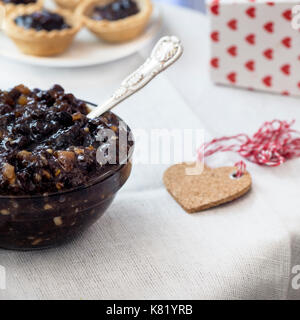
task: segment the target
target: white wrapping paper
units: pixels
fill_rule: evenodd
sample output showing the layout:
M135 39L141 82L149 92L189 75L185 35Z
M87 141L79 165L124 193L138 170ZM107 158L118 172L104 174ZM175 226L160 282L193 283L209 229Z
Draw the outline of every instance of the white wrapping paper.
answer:
M210 63L212 80L216 83L241 87L249 89L263 90L286 95L293 95L300 96L300 16L297 12L300 12L300 1L292 0L261 1L238 0L210 0L208 5L211 23L211 58Z

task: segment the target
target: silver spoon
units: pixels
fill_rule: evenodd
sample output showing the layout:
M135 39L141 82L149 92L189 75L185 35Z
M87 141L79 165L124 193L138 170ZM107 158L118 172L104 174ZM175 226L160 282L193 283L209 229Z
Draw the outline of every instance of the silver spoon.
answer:
M160 39L152 51L150 58L147 59L145 63L123 81L119 89L105 102L101 105L97 106L90 104L89 107L92 111L86 116L91 119L97 117L110 110L127 98L141 89L160 73L166 69L181 57L183 50L180 40L174 36L167 36Z

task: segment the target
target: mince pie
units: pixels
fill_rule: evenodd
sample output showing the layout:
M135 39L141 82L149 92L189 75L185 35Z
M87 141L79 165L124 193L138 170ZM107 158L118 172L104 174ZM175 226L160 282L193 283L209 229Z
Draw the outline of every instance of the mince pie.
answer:
M87 0L81 3L80 3L75 12L82 17L84 23L87 27L90 30L100 38L109 42L122 42L132 40L141 34L147 25L151 16L152 8L151 0Z
M68 11L60 9L55 11L41 10L37 10L33 8L20 8L10 13L7 18L5 31L23 53L36 56L50 56L59 54L65 51L71 44L75 36L81 28L81 22Z

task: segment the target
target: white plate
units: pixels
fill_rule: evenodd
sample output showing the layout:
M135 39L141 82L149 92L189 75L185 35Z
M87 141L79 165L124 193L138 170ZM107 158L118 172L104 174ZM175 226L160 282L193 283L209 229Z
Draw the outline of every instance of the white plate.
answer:
M155 37L159 30L161 25L161 12L156 4L150 22L144 33L138 38L130 42L122 44L109 44L101 41L92 34L87 29L83 29L77 36L69 50L63 54L56 57L34 57L23 54L18 50L14 44L4 33L0 33L0 41L1 45L0 50L0 56L16 61L28 64L40 66L64 68L65 67L81 67L101 64L117 60L128 56L140 50L144 47Z

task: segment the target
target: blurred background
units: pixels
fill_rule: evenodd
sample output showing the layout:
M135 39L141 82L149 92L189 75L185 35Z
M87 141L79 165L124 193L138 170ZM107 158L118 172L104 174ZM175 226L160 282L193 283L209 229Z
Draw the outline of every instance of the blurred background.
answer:
M204 13L205 9L205 0L160 0L158 1L168 3L180 5L192 8L198 10L203 11Z

